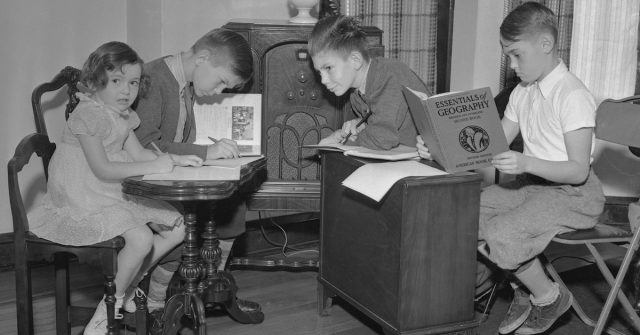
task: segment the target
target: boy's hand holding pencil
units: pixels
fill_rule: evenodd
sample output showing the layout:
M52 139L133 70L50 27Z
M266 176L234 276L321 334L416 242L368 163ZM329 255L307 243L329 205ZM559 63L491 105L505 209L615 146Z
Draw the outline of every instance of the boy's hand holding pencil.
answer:
M362 131L365 128L369 118L372 114L372 112L368 107L366 111L362 118L358 119L351 120L344 123L342 129L343 134L346 134L339 144L345 144L350 138L355 139L358 133Z
M224 138L220 139L216 139L212 137L208 137L214 144L209 145L207 149L207 159L218 159L239 158L239 150L236 142L232 140Z

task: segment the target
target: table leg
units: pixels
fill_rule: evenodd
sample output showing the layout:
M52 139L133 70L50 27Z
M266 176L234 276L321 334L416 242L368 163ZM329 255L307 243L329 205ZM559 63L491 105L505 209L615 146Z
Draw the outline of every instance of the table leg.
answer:
M196 210L196 204L192 202L185 202L184 207L185 240L183 248L182 258L182 262L179 269L179 273L185 284L184 288L184 292L174 295L167 301L161 320L160 325L154 325L154 327L162 327L161 333L156 329L152 329L153 334L177 334L180 327L180 323L183 316L188 316L193 320L194 328L201 335L206 335L206 324L204 306L198 292L198 281L202 276L204 271L199 261L199 250L197 241Z
M252 324L261 323L264 319L264 314L259 310L246 312L239 308L236 297L237 286L233 277L230 273L217 270L220 259L221 252L219 247L218 236L216 230L216 224L214 219L215 207L214 203L209 205L210 212L204 226L204 231L202 236L203 240L201 255L206 272L206 279L202 281L199 286L199 290L203 293L202 297L207 306L212 306L219 305L224 306L230 315L238 322L248 324Z

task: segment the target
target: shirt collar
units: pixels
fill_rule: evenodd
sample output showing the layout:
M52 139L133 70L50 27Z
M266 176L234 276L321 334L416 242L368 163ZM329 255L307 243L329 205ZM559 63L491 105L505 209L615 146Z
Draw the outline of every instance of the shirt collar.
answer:
M182 92L182 91L186 85L186 78L184 72L183 64L182 62L181 53L165 57L165 62L169 68L171 73L173 74L178 83L179 87L179 91Z
M550 95L552 90L556 85L564 76L568 71L568 69L562 60L560 59L558 65L546 76L542 80L538 82L538 86L542 95L546 99Z

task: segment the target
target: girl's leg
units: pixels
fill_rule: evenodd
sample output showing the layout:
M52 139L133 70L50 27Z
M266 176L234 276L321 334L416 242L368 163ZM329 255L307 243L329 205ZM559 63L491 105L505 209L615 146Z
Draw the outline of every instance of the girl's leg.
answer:
M184 241L185 232L183 224L177 225L171 229L168 229L150 222L149 227L154 233L152 239L152 248L145 259L143 264L139 269L136 279L141 281L146 272L178 245ZM133 284L138 285L135 281Z
M121 235L125 240L125 245L122 250L118 253L117 260L117 272L114 280L116 287L116 314L123 301L125 292L140 269L144 262L152 247L153 239L153 232L146 226L142 226L127 231ZM107 312L104 300L101 300L93 316L85 328L84 335L100 335L105 334L107 323Z
M116 296L123 296L134 278L140 270L147 256L152 249L154 240L154 233L146 226L141 226L138 228L130 230L121 235L125 240L125 247L118 253L117 262L117 272L114 280L116 285Z
M158 232L154 235L153 248L147 265L145 271L155 265L159 260L184 241L185 233L185 228L184 224L177 225L171 229L163 229L159 228L155 225L151 224L151 228Z
M138 282L143 277L146 272L178 245L183 242L185 233L183 224L178 225L169 230L153 224L149 226L158 233L153 235L153 248L140 269L137 278ZM147 305L150 312L164 307L164 302L168 286L173 275L179 264L179 259L164 266L172 270L168 270L161 266L157 266L151 275L151 280L149 284L149 293L147 297ZM124 308L127 312L131 312L135 311L135 305L132 300L133 290L125 299ZM138 283L134 282L130 284L133 289Z

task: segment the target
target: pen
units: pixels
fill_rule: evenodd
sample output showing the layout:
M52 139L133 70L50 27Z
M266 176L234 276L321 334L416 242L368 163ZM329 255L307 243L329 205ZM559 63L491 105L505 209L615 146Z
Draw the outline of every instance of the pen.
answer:
M163 153L156 144L152 141L151 144L153 146L154 150L155 151L157 155L163 155Z
M361 120L357 123L355 127L356 129L362 125L362 124L366 123L369 117L371 116L372 112L367 106L367 112L366 110L365 114ZM345 144L348 140L352 134L350 131L346 136L341 142L340 144Z
M208 136L209 139L215 143L219 142L218 141L218 140L210 136Z

